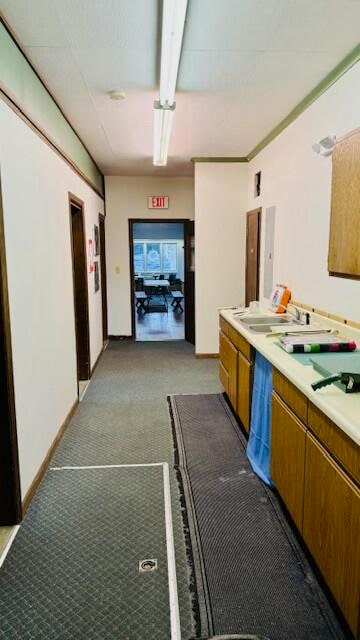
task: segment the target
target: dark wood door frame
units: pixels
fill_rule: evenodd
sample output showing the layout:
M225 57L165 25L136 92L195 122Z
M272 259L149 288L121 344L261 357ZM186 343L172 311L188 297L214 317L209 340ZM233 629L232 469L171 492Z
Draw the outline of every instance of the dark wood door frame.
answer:
M195 236L195 223L193 220L185 221L184 228L184 292L186 305L185 322L185 339L192 344L195 345L195 337L196 335L195 328L195 264L192 264L192 256L195 249L193 243Z
M73 194L69 192L69 214L73 281L74 309L75 334L76 338L77 376L79 380L90 379L91 374L90 363L90 348L89 325L88 277L88 258L84 219L84 202ZM82 307L81 317L77 311L77 307L75 269L73 242L73 222L72 217L73 215L72 208L78 212L81 217L81 223L83 239L83 261L84 265L83 280L83 285L78 290ZM81 349L79 347L79 335L80 331L83 341Z
M136 223L180 223L184 225L184 253L185 251L185 229L186 223L190 222L190 219L178 218L129 218L129 247L130 269L130 292L131 314L131 338L135 339L136 328L135 311L135 284L134 277L133 254L133 225ZM184 255L184 267L185 265L185 253ZM184 278L186 277L184 268ZM186 308L185 310L185 319L186 317Z
M0 396L1 418L0 441L0 526L13 525L19 523L22 518L22 512L17 432L15 398L14 390L12 356L11 332L7 276L5 239L1 189L0 181Z
M101 285L102 307L102 317L103 339L104 344L108 339L108 319L107 296L107 284L106 261L106 254L105 231L105 215L99 213L99 224L100 246L100 255L101 277Z
M245 265L245 303L247 307L251 300L258 300L259 296L260 264L260 251L261 229L261 215L262 209L261 207L247 212L246 217L246 242ZM255 290L253 296L249 289L249 285L248 281L249 277L248 252L249 246L249 222L250 218L256 218L257 224L257 238L256 245L253 249L256 253L256 273L254 274L255 280Z

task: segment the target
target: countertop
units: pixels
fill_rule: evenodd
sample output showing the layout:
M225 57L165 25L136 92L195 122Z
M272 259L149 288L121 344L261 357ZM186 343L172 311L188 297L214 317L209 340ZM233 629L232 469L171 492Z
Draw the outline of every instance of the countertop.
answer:
M319 373L314 370L312 366L302 364L278 346L278 337L268 337L263 334L255 334L234 318L235 311L228 309L220 309L220 315L240 333L258 351L277 369L282 373L316 406L355 442L360 446L360 393L347 394L334 385L329 386L317 391L312 391L311 384L320 378ZM313 313L310 320L326 327L338 329L340 333L356 340L359 348L360 344L360 331ZM274 315L269 312L269 316ZM265 315L262 311L261 315Z

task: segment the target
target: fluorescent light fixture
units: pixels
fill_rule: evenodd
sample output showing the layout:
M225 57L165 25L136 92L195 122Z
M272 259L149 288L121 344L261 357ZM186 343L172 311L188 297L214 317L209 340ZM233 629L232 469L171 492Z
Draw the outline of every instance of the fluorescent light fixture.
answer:
M186 15L188 0L163 0L160 81L159 101L154 103L154 149L153 164L159 166L165 166L167 162L168 151L175 107L175 94Z
M175 103L170 106L162 106L158 100L154 104L154 139L153 160L153 164L157 166L165 166L167 162L168 151L173 121L173 117L175 109Z
M175 100L175 94L180 58L186 14L188 0L163 0L162 36L161 51L160 92L160 104L163 106L167 104L171 106Z

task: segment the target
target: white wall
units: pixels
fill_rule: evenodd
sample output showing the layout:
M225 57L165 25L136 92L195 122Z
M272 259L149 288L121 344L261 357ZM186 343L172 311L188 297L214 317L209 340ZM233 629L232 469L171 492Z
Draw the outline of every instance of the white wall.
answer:
M360 319L360 281L328 276L327 265L331 191L331 158L320 157L312 151L312 145L331 133L339 137L360 126L360 62L351 69L284 131L249 164L249 195L248 208L263 207L276 206L274 265L274 282L284 282L292 289L294 299L355 320ZM262 171L262 195L254 199L254 173ZM261 228L265 232L265 219ZM263 284L261 273L261 293Z
M70 191L85 202L86 238L93 237L93 226L103 208L103 201L28 126L0 100L0 130L1 136L0 163L5 229L16 405L22 496L26 493L55 436L77 397L77 385L73 291L68 192ZM91 365L95 362L102 348L101 292L94 293L93 276L89 275L89 306Z
M129 255L129 233L128 222L129 218L162 218L177 218L194 219L194 206L193 179L188 177L168 178L106 176L105 180L106 206L107 217L106 222L106 237L108 285L108 325L109 335L131 336L130 274ZM169 195L169 209L163 210L152 210L147 208L147 198L151 195Z
M244 285L245 243L248 175L248 165L244 163L196 163L195 168L195 271L196 293L196 354L218 353L218 307L244 303Z

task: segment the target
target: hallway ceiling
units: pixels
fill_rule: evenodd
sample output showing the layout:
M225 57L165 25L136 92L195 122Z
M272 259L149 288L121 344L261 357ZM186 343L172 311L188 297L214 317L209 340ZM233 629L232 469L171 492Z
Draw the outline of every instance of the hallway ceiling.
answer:
M168 167L152 167L153 128L153 102L158 96L159 65L160 3L156 0L0 0L0 9L35 67L104 173L110 175L192 175L193 169L190 158L194 156L243 156L248 154L282 118L356 46L359 40L360 0L190 0L178 81L177 104ZM109 99L107 92L114 89L125 91L127 98L117 103Z

